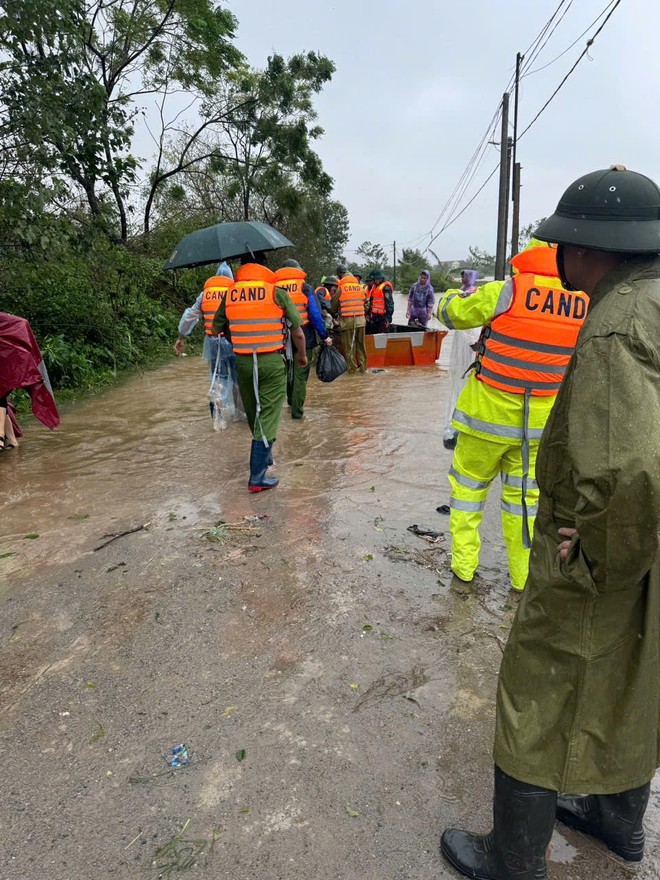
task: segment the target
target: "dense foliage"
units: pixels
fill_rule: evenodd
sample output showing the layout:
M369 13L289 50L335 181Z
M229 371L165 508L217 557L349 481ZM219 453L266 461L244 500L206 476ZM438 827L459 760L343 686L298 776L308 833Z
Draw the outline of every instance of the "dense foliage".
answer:
M39 337L53 381L59 387L87 386L110 379L117 370L149 360L173 339L180 310L194 299L211 268L166 275L161 268L177 241L196 228L227 220L264 219L296 242L295 256L315 277L334 265L348 238L347 210L332 198L332 183L312 145L324 133L315 123L314 97L332 77L335 65L324 56L311 51L286 59L275 53L260 70L251 68L233 43L238 21L215 0L0 0L0 309L27 316ZM151 157L136 156L136 137L147 130L155 147Z

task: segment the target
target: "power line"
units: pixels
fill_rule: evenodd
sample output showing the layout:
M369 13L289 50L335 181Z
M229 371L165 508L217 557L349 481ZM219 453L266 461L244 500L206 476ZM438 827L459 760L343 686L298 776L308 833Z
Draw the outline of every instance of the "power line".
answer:
M492 173L464 208L458 214L454 214L463 199L486 155L489 142L496 131L501 115L501 103L494 114L485 132L468 162L458 181L441 210L436 220L428 233L431 238L430 244L438 237L439 233L434 236L435 230L446 216L450 221L441 228L441 232L454 222L474 200L491 178ZM528 65L532 64L570 8L574 0L561 0L553 13L527 49L525 55L529 54ZM515 73L509 81L505 91L510 92L515 78ZM562 13L553 28L553 23L560 13ZM417 240L424 238L426 234L422 234Z
M622 0L615 0L615 3L598 29L593 36L588 40L584 50L567 73L549 98L541 108L536 115L519 136L518 140L524 136L535 123L552 101L585 56L616 10L620 4Z
M521 69L521 77L525 72L529 68L540 54L547 44L555 31L570 9L575 0L561 0L555 11L533 44L533 48L529 48L523 53L525 60ZM552 28L552 24L564 7L563 11Z
M556 62L566 54L590 31L607 12L616 0L611 0L608 5L566 49L553 59L542 66L527 72L524 76L530 76L546 69Z
M424 253L428 251L430 247L439 235L452 225L468 209L485 187L499 169L499 163L498 163L472 197L459 213L449 220L440 230L436 235L432 237Z
M495 174L499 166L495 167L466 204L456 213L479 169L487 152L488 144L496 129L501 116L501 105L499 105L476 148L428 234L430 238L425 254L433 242L465 213ZM521 72L523 77L535 72L529 69L540 55L573 5L574 0L560 0L554 11L524 53L525 60ZM622 0L612 0L608 5L588 28L559 56L547 65L551 64L572 48L607 12L611 8L604 22L588 43L583 53L533 120L519 136L518 140L529 130L553 99L582 59ZM509 81L505 91L510 92L515 79L515 73ZM438 232L433 234L445 217L446 221ZM418 241L427 235L423 234L412 241Z
M488 140L495 130L500 117L501 111L499 106L491 120L487 129L469 160L467 165L428 234L432 235L444 216L453 209L454 205L461 200L465 191L470 184L485 154Z

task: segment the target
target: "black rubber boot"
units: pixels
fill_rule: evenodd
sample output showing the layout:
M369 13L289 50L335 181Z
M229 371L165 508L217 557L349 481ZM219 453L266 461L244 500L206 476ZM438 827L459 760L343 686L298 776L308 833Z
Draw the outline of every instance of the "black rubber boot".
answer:
M488 835L479 835L456 829L447 829L441 837L441 850L446 859L462 874L475 880L547 880L546 851L553 833L557 796L556 792L517 781L496 767L493 809L494 827Z
M251 492L258 492L269 489L275 488L279 483L279 479L266 477L266 471L268 464L268 459L270 452L270 447L266 447L262 441L253 439L252 441L250 461L250 475L247 489Z
M210 414L212 419L214 418L215 406L214 402L210 401L209 400L209 404Z
M628 861L641 861L644 853L645 837L643 826L643 817L648 803L650 792L650 782L641 787L617 794L609 795L592 795L581 797L558 797L556 818L565 825L602 840L609 849Z

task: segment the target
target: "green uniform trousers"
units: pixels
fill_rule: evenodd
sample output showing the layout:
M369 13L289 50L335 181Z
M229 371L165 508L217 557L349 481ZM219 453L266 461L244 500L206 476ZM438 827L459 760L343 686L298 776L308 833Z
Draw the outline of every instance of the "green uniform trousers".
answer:
M255 439L262 440L264 436L269 443L276 439L280 414L286 393L286 363L281 353L270 353L257 355L257 367L258 377L255 383L253 356L247 355L236 355L238 383L249 426ZM257 395L255 391L257 385L261 411L257 416Z
M314 356L315 348L306 348L306 354L308 362L306 367L300 368L295 358L292 363L288 365L287 380L287 401L291 408L291 415L293 419L298 419L302 418L306 398L307 384Z
M366 329L364 325L356 327L352 326L348 327L344 327L344 323L346 319L342 320L341 338L349 373L353 373L358 369L362 372L366 372L367 358L365 340L365 335Z
M493 479L499 474L502 482L501 511L502 529L507 552L509 572L512 586L517 590L523 590L527 578L529 563L529 549L525 549L523 541L523 508L522 501L523 465L520 445L492 442L464 433L459 434L449 475L451 489L450 508L450 529L452 537L452 570L461 580L470 581L478 567L481 544L479 531L488 492ZM532 476L528 476L526 498L529 532L533 533L539 492L537 483ZM530 475L534 472L539 443L533 441L530 445L529 464Z

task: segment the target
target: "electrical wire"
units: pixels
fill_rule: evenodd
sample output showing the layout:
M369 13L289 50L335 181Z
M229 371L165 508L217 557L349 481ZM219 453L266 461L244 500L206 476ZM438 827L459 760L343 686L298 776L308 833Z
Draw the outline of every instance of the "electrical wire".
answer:
M571 50L598 22L607 12L610 7L617 1L615 0L610 0L610 2L592 22L588 26L566 49L553 59L542 66L527 72L524 76L530 76L546 69L556 62Z
M470 187L488 151L489 142L493 137L501 118L502 108L500 103L485 132L468 162L458 181L441 210L429 232L418 237L416 241L424 238L427 233L430 237L430 244L436 239L435 230L445 218L449 221L442 226L441 232L461 216L465 209L455 214ZM528 58L528 64L532 64L570 8L574 0L560 0L554 12L526 50L525 54ZM466 208L470 205L492 177L493 171L468 203ZM504 90L510 92L515 80L515 71Z
M558 27L572 6L574 0L562 0L533 45L534 49L529 49L523 54L525 59L521 67L521 78L543 50ZM561 16L557 17L561 11Z
M439 231L436 235L432 237L424 252L424 254L428 251L435 240L461 216L472 204L483 190L499 169L499 162L464 207L463 207L461 211L448 221Z
M500 104L455 186L441 210L429 232L410 240L416 242L422 240L427 234L431 237L424 254L443 231L457 221L473 203L497 171L499 165L495 167L466 204L458 210L478 171L486 155L489 142L494 135L502 114L502 105ZM521 79L532 72L528 69L532 66L572 7L574 0L560 0L552 14L523 54L524 62L520 71ZM528 130L563 85L564 80L543 108L518 139ZM504 90L510 93L515 82L515 71ZM609 5L616 4L611 10L610 15L622 0L611 0ZM607 12L607 6L587 31ZM444 222L437 234L435 231L444 219ZM583 34L574 42L578 42ZM609 14L603 25L608 21ZM565 79L572 73L573 68ZM599 34L599 30L592 40Z
M469 186L480 165L487 150L488 142L494 131L501 116L501 104L491 119L489 125L469 160L467 165L428 234L432 235L435 230L447 213L451 213L456 203L462 199L465 191Z
M521 133L518 137L519 141L535 123L552 101L588 52L598 36L602 31L620 4L622 0L615 0L614 4L598 29L588 41L583 51L572 66L548 99L531 121Z

